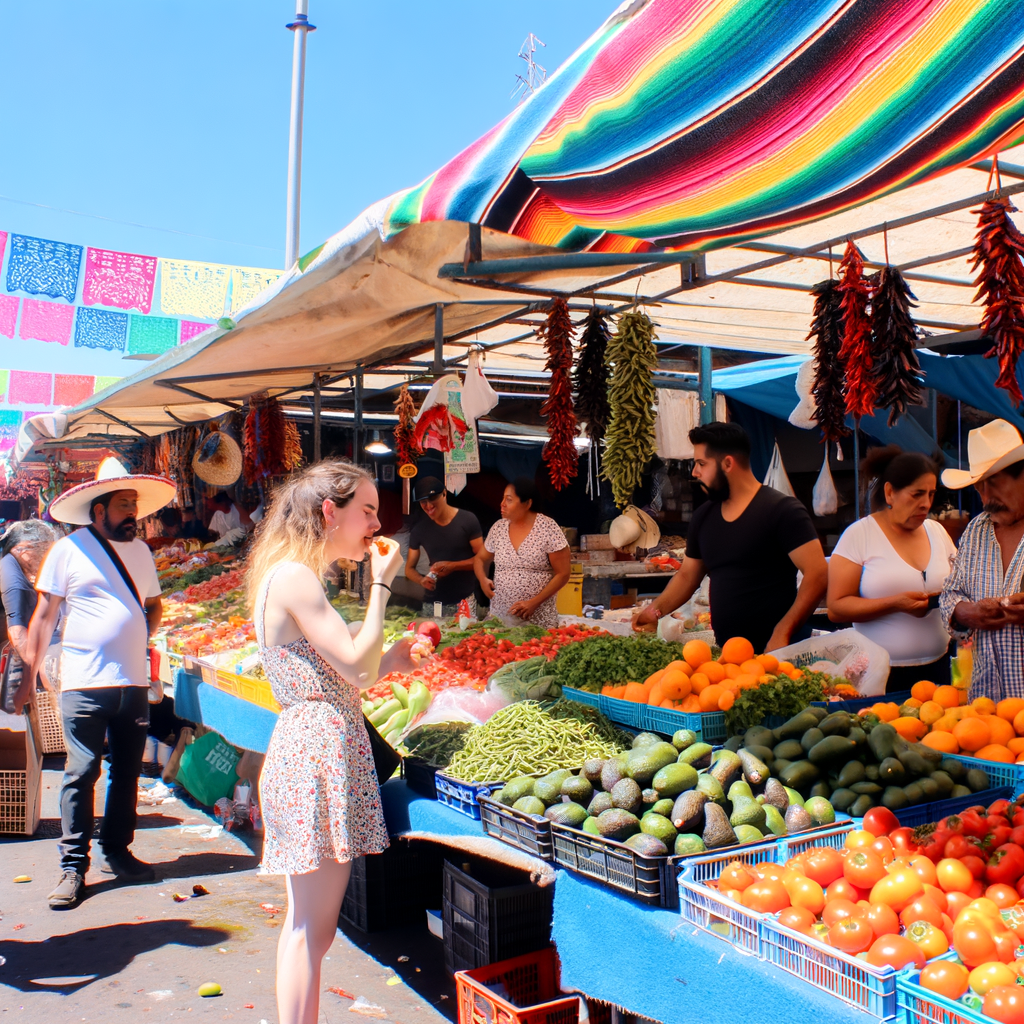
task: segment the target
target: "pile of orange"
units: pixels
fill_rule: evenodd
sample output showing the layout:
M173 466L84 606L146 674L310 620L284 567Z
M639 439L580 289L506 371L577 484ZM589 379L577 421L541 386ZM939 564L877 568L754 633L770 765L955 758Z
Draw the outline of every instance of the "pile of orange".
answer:
M1008 763L1024 762L1024 698L1009 698L996 703L985 696L965 704L967 692L951 686L940 686L923 679L912 686L910 699L901 707L892 702L876 704L861 711L861 715L874 713L883 721L890 722L907 741L919 741L943 753L962 754L986 760Z
M607 696L690 713L725 711L732 707L738 692L755 687L783 675L796 680L803 673L790 662L781 662L771 654L755 655L752 644L744 638L736 637L725 641L719 659L714 659L709 644L700 640L692 640L683 645L683 657L648 677L643 683L633 682L618 686L605 686L601 692Z

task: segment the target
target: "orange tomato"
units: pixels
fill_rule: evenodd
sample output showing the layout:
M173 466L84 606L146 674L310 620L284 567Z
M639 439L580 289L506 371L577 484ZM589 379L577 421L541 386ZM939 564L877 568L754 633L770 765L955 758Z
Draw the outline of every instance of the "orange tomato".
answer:
M938 887L927 882L924 882L924 896L929 897L944 916L948 911L948 902L947 895Z
M965 892L955 891L950 891L945 893L947 902L947 912L955 922L960 912L970 904L971 899Z
M989 991L985 996L983 1001L982 1012L1001 1024L1022 1024L1024 1020L1024 988L1018 985L997 986Z
M827 886L844 875L844 864L842 854L837 850L831 848L821 847L809 852L806 862L806 875L823 887Z
M921 969L925 966L926 958L921 948L915 943L904 937L897 935L886 935L876 940L872 945L866 957L867 961L876 966L890 966L896 970L900 970L909 965L913 965Z
M791 905L790 898L785 887L782 882L770 879L766 879L754 883L743 892L741 901L744 906L758 913L775 913L785 909Z
M926 958L930 959L943 954L949 950L949 943L941 928L934 924L923 920L918 920L909 925L906 931L906 937L919 946Z
M850 850L845 859L843 867L843 875L847 881L860 888L870 889L873 885L886 875L886 869L880 855L872 849Z
M805 908L815 915L820 914L825 906L825 895L822 886L807 876L795 875L783 881L790 899L792 906Z
M804 907L792 906L781 911L778 920L779 924L783 926L804 934L809 934L816 921L816 916Z
M826 904L821 914L822 922L830 927L840 921L855 916L862 916L866 918L867 912L860 908L854 903L846 899L835 899Z
M891 872L884 878L875 884L871 891L870 903L884 903L890 906L898 913L909 903L923 893L923 884L917 874L912 869L902 868Z
M983 924L973 921L958 921L954 925L953 946L963 962L970 968L998 959L996 943L991 933Z
M719 887L736 889L742 891L755 882L755 877L741 861L735 860L728 863L719 877Z
M940 927L942 923L942 913L932 900L923 895L907 903L900 913L900 919L904 926L908 928L915 922L924 921Z
M895 851L892 843L886 835L876 837L870 848L879 854L884 864L889 865L895 858Z
M968 892L974 880L970 871L961 861L951 858L942 858L936 866L936 871L938 886L947 893L954 892Z
M993 937L996 947L998 959L1005 963L1012 963L1015 958L1015 952L1020 942L1015 932L1005 928L995 930Z
M848 833L844 842L844 847L848 850L861 849L859 848L870 847L875 838L873 834L865 830L855 830Z
M937 876L935 864L931 859L923 855L917 855L910 858L910 866L921 879L924 884L933 886L937 885Z
M900 929L900 921L894 910L886 904L874 904L870 904L866 912L866 917L872 927L876 937L891 934L898 934Z
M840 920L830 926L827 937L829 944L849 954L854 955L867 951L875 939L871 926L863 917L851 916Z
M985 898L990 899L1000 910L1012 908L1020 898L1016 890L1011 886L1004 884L994 884L987 888L985 894Z
M828 885L825 892L827 902L837 899L846 899L856 903L862 899L866 899L870 892L870 889L862 889L857 887L843 877L840 877Z
M993 988L999 985L1011 985L1016 983L1017 973L1005 963L995 961L991 961L980 965L970 971L968 982L971 989L978 995L983 996Z
M969 975L967 968L955 962L946 960L927 964L920 974L919 984L927 990L952 1000L957 1000L967 991Z

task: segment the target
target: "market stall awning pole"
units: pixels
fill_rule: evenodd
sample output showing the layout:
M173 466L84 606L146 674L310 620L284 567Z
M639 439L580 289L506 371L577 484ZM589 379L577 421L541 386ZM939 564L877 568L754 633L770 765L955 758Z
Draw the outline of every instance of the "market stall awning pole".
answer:
M316 29L308 21L308 0L296 0L295 20L285 26L294 33L287 187L286 238L284 267L287 271L296 263L299 254L300 228L301 153L304 92L304 77L307 33Z
M699 348L700 359L699 364L699 386L700 420L702 425L712 422L714 418L714 405L712 387L712 349L705 345Z
M443 345L444 341L444 305L438 302L435 306L434 329L434 351L432 369L434 373L439 375L444 373Z
M362 460L363 398L363 369L361 364L357 364L354 376L354 423L353 446L353 462L359 464Z
M315 373L313 377L313 420L312 424L313 444L313 462L319 462L322 456L321 451L321 402L320 373Z

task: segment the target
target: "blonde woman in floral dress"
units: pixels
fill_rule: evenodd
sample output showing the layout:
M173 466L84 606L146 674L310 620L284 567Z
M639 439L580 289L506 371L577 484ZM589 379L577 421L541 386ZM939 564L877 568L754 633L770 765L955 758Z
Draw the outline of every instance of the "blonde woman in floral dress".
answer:
M249 562L247 584L263 666L282 710L270 741L260 782L260 802L266 830L261 873L287 875L288 908L278 946L277 996L280 1024L317 1024L321 961L332 944L353 858L383 852L388 842L368 736L363 723L360 692L388 671L413 669L408 642L398 644L382 658L383 620L391 583L402 561L398 544L373 540L379 527L377 491L368 472L344 460L326 460L295 474L278 489L257 534ZM325 597L320 575L336 559L362 560L369 553L372 582L363 626L354 637Z

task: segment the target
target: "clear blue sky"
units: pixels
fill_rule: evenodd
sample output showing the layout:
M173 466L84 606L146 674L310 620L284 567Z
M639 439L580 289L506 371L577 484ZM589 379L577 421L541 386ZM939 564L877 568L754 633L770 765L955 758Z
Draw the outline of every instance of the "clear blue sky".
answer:
M163 256L272 267L282 264L292 37L284 27L295 7L284 0L0 0L0 228L60 240ZM551 72L614 10L617 0L310 0L310 19L319 29L308 38L301 248L307 252L377 199L421 180L509 112L520 44L531 30L548 45L537 58ZM96 219L25 204L32 203L110 218Z

